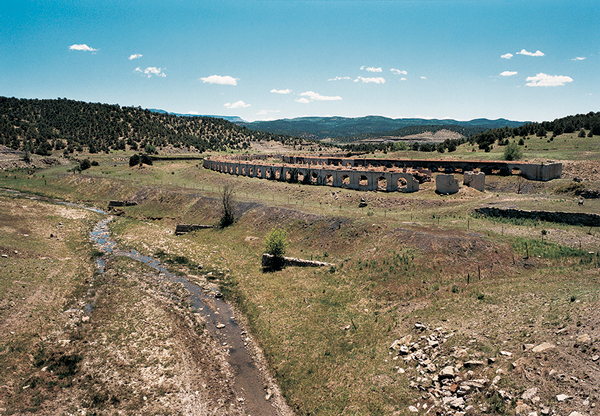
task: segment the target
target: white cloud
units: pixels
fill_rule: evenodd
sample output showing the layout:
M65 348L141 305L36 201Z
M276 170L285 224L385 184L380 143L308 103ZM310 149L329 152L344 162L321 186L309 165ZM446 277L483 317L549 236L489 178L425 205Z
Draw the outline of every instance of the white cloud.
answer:
M584 57L577 57L572 59L574 61L581 61L587 59Z
M128 59L130 60L142 58L141 57L144 55L140 54L134 54L130 55Z
M517 75L518 72L516 71L505 71L501 73L500 72L500 76L507 77Z
M166 73L162 72L162 68L152 67L147 67L147 68L143 70L139 67L135 68L135 72L138 72L148 77L149 78L153 75L161 77L166 77Z
M329 79L327 80L330 81L346 80L350 80L352 78L348 77L342 77L336 76L335 78Z
M302 97L302 98L297 99L294 101L301 103L306 103L304 104L310 103L310 100L306 98Z
M251 106L250 104L247 104L240 100L240 101L233 103L226 103L224 106L229 109L245 108Z
M370 83L374 83L381 84L385 83L385 79L381 77L367 77L367 78L359 76L358 78L353 81L355 82Z
M506 59L511 59L513 56L513 54L509 53L505 53L507 54L501 55L501 58Z
M260 115L267 115L269 113L278 113L282 111L280 110L262 110L255 114Z
M365 70L368 72L380 73L382 72L382 68L378 67L380 68L371 67L367 67Z
M85 51L89 51L94 52L98 50L90 47L86 44L74 44L69 47L70 50Z
M404 77L403 77L399 79L401 80L399 81L405 81L408 79Z
M299 95L304 97L308 97L312 101L333 101L342 100L342 98L338 96L323 96L319 94L312 91L308 91L300 94ZM305 101L299 101L303 99L300 99L295 101L302 102L307 102Z
M532 77L526 77L527 86L538 87L549 87L562 86L573 81L571 77L559 75L548 75L543 73L539 73Z
M205 83L215 84L226 85L237 85L237 78L234 78L230 76L211 75L211 76L199 78Z
M523 49L519 52L516 53L518 54L527 56L531 56L538 57L545 56L545 54L538 50L535 53L529 52L524 49Z
M190 111L186 114L193 115L199 115L199 112L195 111Z
M389 70L395 74L400 75L407 75L407 71L403 70L396 69L393 68Z
M291 92L291 90L290 89L280 90L273 89L269 92L279 94L290 94Z
M422 76L421 75L420 79L426 80L427 78L428 77Z

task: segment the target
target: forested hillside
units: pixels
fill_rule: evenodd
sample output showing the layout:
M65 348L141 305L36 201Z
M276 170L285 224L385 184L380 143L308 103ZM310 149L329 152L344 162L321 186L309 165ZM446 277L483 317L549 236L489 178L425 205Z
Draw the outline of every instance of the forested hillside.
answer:
M495 120L479 119L467 121L408 118L395 119L378 116L368 116L356 118L334 117L306 117L268 121L259 121L243 124L253 130L284 134L320 140L333 137L338 142L342 141L349 142L367 138L377 135L391 135L395 132L401 135L405 132L399 130L409 127L413 127L409 135L424 132L419 126L442 126L446 128L450 125L454 128L463 127L466 135L494 128L505 127L517 127L524 123L502 119Z
M600 112L590 112L586 114L579 114L565 117L551 121L546 121L539 123L527 123L521 126L512 128L508 127L493 129L469 137L469 141L473 144L477 143L480 149L487 150L496 142L501 145L506 144L510 138L520 137L524 139L529 136L546 137L551 133L551 138L564 133L571 133L578 132L579 137L591 137L600 135Z
M376 134L372 133L366 133L359 135L349 136L337 138L335 142L342 143L354 143L362 140L375 139L379 137L388 138L392 137L397 138L426 133L435 133L442 130L445 130L458 133L465 137L489 130L489 127L471 127L456 125L414 125L388 132L384 132Z
M276 134L252 131L219 118L201 117L186 117L157 113L138 107L123 107L116 105L83 102L65 99L51 99L43 100L0 97L0 145L5 145L17 150L22 150L46 156L53 150L62 150L66 153L87 150L91 153L130 149L135 150L153 146L157 148L168 145L179 147L192 147L200 151L222 151L249 148L251 140L274 140L284 142L294 142L292 137Z

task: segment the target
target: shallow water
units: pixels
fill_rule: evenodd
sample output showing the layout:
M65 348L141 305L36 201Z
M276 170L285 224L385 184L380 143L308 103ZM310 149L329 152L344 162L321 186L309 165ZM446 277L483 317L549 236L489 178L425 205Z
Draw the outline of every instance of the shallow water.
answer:
M187 278L170 273L159 261L149 256L145 256L133 250L129 251L123 251L118 248L116 243L110 239L108 224L112 218L107 218L98 222L90 234L90 238L105 255L124 256L143 263L159 272L159 279L163 278L176 283L181 283L190 293L189 301L192 305L204 318L206 322L206 328L219 342L222 347L230 350L228 360L235 373L234 387L240 397L243 397L247 412L251 415L276 415L277 413L269 401L265 400L265 392L259 374L259 370L245 347L244 333L233 317L233 313L229 305L215 296L217 292L213 291L206 292L199 286L191 282ZM105 267L104 258L98 258L97 263L99 272L103 274ZM204 301L208 300L215 305L215 310L210 309ZM216 328L221 324L226 326L223 328ZM93 304L89 306L89 311L93 309Z

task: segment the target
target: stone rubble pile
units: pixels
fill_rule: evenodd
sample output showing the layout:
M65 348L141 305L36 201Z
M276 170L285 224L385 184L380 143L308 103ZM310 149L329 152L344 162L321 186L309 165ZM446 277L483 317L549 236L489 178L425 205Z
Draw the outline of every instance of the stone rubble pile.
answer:
M398 363L395 368L399 374L403 374L410 382L410 387L422 392L420 402L408 408L409 412L444 416L449 415L456 416L489 413L493 413L501 408L508 410L516 406L514 415L539 416L554 414L554 410L540 400L537 387L527 390L520 396L511 391L500 383L505 373L500 364L505 361L511 362L511 369L519 368L519 360L512 362L512 352L501 351L498 358L494 357L485 358L483 353L474 351L476 340L469 341L473 349L466 346L454 346L444 345L456 334L441 327L431 329L427 326L417 322L414 327L416 334L409 334L393 342L390 346L390 353L392 360ZM542 349L550 347L542 344Z

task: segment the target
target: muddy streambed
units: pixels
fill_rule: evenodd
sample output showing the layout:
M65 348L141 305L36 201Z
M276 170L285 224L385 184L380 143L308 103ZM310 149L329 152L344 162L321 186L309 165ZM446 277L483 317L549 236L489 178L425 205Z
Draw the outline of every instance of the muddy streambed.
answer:
M243 398L247 413L253 415L277 415L276 409L265 397L267 393L263 387L265 383L261 379L259 370L246 348L245 333L235 320L230 306L218 297L218 292L213 291L207 292L197 285L191 282L187 278L170 273L160 262L149 256L145 256L133 250L129 251L123 251L118 248L116 242L110 239L110 233L108 225L112 218L107 218L98 222L90 234L90 238L104 254L104 256L124 256L143 263L159 272L159 278L182 284L186 288L190 295L188 300L191 304L206 321L206 328L211 335L215 337L224 348L228 348L229 352L228 361L235 373L234 387L239 397ZM100 273L104 271L104 258L99 258L97 262ZM211 309L208 305L215 306ZM93 304L88 306L93 309Z

